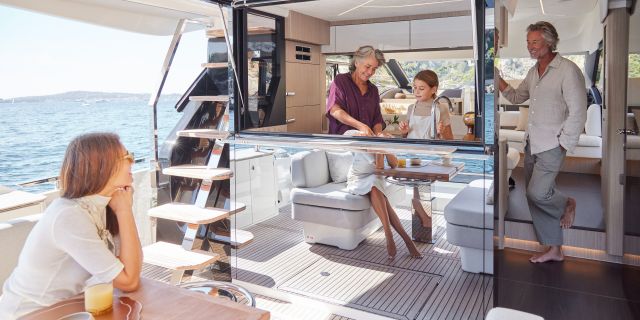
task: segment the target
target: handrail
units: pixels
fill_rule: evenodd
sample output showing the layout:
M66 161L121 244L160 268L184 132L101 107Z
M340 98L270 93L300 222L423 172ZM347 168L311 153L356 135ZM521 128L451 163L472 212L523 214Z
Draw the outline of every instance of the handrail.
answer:
M59 180L59 176L50 176L52 177L38 178L40 179L31 180L19 183L17 183L18 186L23 187L31 187L42 184L49 183L55 183L57 188L57 184ZM141 163L146 161L148 159L145 157L140 157L142 158L138 158L134 159L134 163Z

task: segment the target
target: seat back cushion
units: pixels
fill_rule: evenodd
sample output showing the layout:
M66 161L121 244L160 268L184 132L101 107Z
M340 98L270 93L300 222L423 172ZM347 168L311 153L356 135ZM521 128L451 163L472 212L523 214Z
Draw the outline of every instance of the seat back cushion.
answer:
M292 156L291 170L292 182L293 186L303 188L316 187L330 182L330 177L326 153L321 150L313 150L311 151L304 151L297 153Z
M353 154L350 152L326 152L331 180L335 183L347 182L347 176L350 168L353 161Z
M633 116L634 114L633 118L635 119L635 123L631 123L631 125L628 125L626 129L633 128L635 124L635 129L636 133L640 135L640 133L637 132L640 131L640 109L634 109L632 112Z
M34 226L43 214L37 214L19 218L5 222L0 222L0 252L2 252L2 263L0 263L0 283L2 285L17 265L19 256L28 235ZM2 287L0 286L0 296L2 293Z
M588 107L587 112L587 116L585 124L585 134L589 136L595 136L602 137L601 114L601 106L597 104L593 104Z
M519 116L518 123L515 129L515 130L520 131L524 131L527 129L529 110L529 108L525 107L520 107L519 110Z

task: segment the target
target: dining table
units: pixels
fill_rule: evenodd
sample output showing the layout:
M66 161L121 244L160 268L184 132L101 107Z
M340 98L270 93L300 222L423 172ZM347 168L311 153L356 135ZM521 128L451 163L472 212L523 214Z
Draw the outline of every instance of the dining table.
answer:
M387 167L380 169L376 169L375 173L379 175L384 176L386 181L395 184L413 188L413 199L412 203L413 207L412 222L412 239L416 241L428 243L434 243L432 214L431 205L425 208L422 204L422 200L420 194L420 186L426 186L428 191L427 200L431 203L431 195L430 188L432 183L436 181L448 182L464 169L464 162L452 162L444 164L439 160L422 160L418 163L413 164L409 161L406 161L406 167ZM416 212L418 210L422 210L428 217L427 221L422 221ZM420 207L416 207L416 203L420 203Z
M140 286L136 291L128 292L123 292L119 290L114 290L113 306L112 311L103 315L95 316L95 320L126 320L149 319L176 320L180 319L199 320L221 319L230 320L267 320L271 318L269 312L241 304L222 297L215 297L195 291L190 290L147 278L141 278ZM24 320L56 320L67 315L84 311L84 295L79 295L33 312L19 319Z

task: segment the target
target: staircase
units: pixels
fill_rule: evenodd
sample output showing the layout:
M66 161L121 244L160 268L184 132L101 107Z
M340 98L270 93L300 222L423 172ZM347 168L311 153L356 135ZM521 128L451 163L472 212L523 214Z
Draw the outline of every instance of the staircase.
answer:
M230 200L228 180L233 176L232 170L228 168L229 158L229 145L223 141L229 137L229 96L225 94L229 87L216 81L214 86L209 81L202 84L194 83L179 104L191 104L199 111L194 113L185 130L177 131L175 144L180 146L193 145L188 139L197 139L197 146L205 146L208 154L190 155L181 155L170 157L171 161L187 161L191 163L173 163L162 169L162 174L170 177L169 188L178 189L171 193L171 202L150 209L147 214L153 219L163 219L177 222L183 225L184 235L180 244L159 241L143 248L145 263L172 270L170 282L179 285L185 273L208 268L212 270L217 280L231 281L229 258L231 248L239 248L251 241L254 236L249 232L230 228L230 216L245 209L245 205ZM221 79L228 70L229 64L225 61L211 61L202 64L204 77ZM198 185L195 197L181 197L180 188L184 185ZM226 52L213 53L208 60L226 60ZM173 154L191 150L185 147L173 149ZM220 50L220 39L209 39L214 42ZM193 199L192 203L185 203L185 198Z

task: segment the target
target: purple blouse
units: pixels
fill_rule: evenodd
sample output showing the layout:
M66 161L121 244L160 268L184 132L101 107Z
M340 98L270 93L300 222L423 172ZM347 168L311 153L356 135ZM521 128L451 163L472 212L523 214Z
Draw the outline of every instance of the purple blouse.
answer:
M355 119L367 125L373 130L374 125L383 122L380 106L380 99L377 87L368 81L368 90L363 96L359 89L352 79L350 73L344 73L336 76L330 87L329 95L327 100L326 115L329 120L329 134L342 134L347 131L355 128L342 123L337 120L328 113L333 105L338 105L346 112Z

